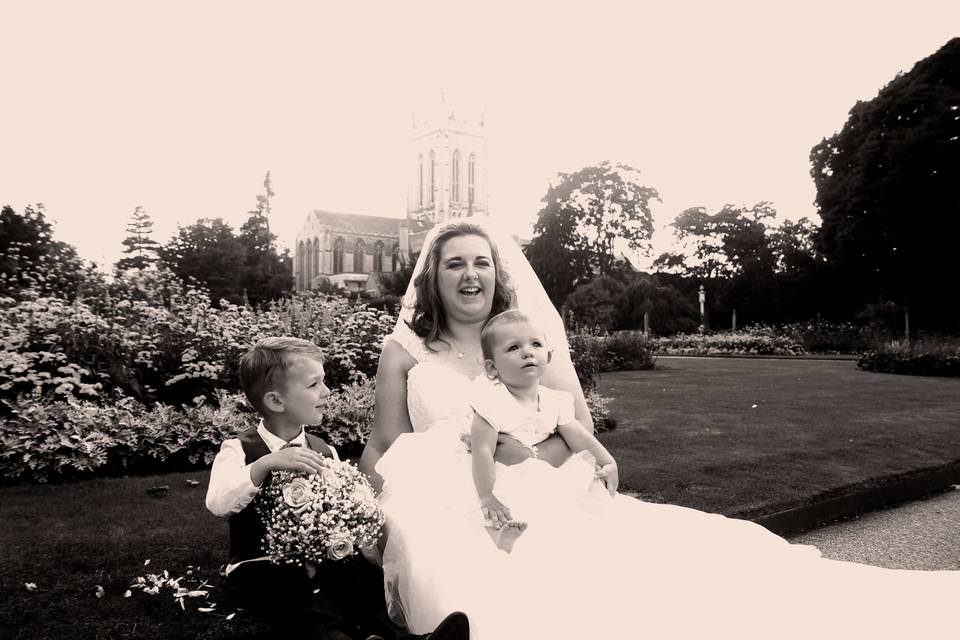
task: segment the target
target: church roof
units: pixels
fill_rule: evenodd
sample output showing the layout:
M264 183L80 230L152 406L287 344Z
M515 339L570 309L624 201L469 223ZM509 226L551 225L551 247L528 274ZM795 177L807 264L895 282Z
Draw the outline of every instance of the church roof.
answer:
M313 209L312 214L318 222L334 231L353 233L381 235L398 236L401 219L397 218L333 212Z

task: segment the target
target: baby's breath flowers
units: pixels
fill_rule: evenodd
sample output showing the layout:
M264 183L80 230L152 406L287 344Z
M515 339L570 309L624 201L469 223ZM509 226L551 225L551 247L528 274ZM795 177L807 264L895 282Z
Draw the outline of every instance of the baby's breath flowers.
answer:
M258 496L256 506L265 526L264 549L275 563L317 565L326 560L340 560L356 554L359 549L374 545L379 537L383 524L383 515L372 488L366 478L350 463L324 458L322 473L306 475L285 471L274 472L270 481Z

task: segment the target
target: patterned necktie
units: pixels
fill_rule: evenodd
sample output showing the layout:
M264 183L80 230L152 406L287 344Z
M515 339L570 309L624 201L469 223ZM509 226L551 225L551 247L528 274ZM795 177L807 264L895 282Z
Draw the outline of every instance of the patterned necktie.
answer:
M281 448L281 450L284 449L292 447L301 447L304 446L298 443L290 442L289 442L284 444Z

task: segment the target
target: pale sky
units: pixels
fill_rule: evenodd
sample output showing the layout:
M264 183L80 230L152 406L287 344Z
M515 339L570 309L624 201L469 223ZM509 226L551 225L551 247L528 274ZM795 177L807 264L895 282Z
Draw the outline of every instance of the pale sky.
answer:
M816 217L808 157L811 147L843 126L849 109L960 33L960 2L802 2L789 9L772 2L641 3L637 2L306 3L196 2L7 2L0 6L0 202L21 211L29 203L43 202L55 224L55 237L76 246L83 258L110 263L119 258L125 225L137 205L155 219L155 239L164 243L177 228L203 217L221 217L239 229L270 169L275 193L272 226L282 245L292 247L295 232L311 209L402 217L406 211L405 160L412 116L439 102L441 91L465 116L485 111L490 159L489 192L492 215L516 221L517 231L528 236L551 177L608 159L633 164L664 199L655 209L657 225L666 225L684 208L773 201L781 218ZM656 252L668 248L670 237L661 228L655 237Z

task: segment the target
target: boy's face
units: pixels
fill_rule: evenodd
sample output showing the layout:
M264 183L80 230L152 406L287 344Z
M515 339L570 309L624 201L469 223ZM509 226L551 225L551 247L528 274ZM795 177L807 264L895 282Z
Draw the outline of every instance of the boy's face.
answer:
M529 322L510 322L494 328L495 336L492 360L487 360L488 373L495 373L503 383L510 386L525 387L538 384L550 360L551 354L547 347L545 335L539 328Z
M324 385L324 371L322 362L313 358L297 357L286 370L286 379L282 389L277 391L282 404L284 414L291 422L295 421L302 425L315 425L321 423L323 416L322 410L325 398L330 395L330 390Z

